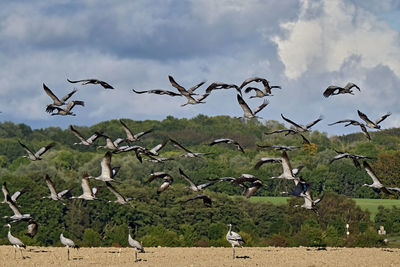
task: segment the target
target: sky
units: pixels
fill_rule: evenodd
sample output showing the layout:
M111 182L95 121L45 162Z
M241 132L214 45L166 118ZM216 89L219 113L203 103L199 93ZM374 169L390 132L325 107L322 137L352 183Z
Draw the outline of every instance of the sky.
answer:
M191 118L199 114L241 116L243 112L237 102L235 89L214 91L206 100L206 104L179 106L185 103L185 98L133 93L132 89L140 90L161 89L176 91L169 83L168 75L172 75L178 83L187 88L205 80L205 85L197 90L201 93L212 82L240 84L249 77L261 77L282 88L273 91L273 96L268 97L270 104L258 114L265 120L276 120L283 123L281 114L301 124L306 124L323 115L324 119L312 128L333 136L359 131L359 127L328 126L327 124L344 119L360 120L357 114L358 109L374 120L388 112L393 114L381 123L382 128L400 127L400 2L395 0L286 0L251 0L245 1L237 0L134 0L109 1L105 0L58 0L23 1L5 0L0 4L0 112L0 120L26 124L34 128L57 126L64 128L71 124L89 126L104 120L127 118L135 120L162 120L169 116ZM75 88L79 89L71 99L85 101L85 107L77 106L72 110L77 116L50 116L44 109L51 101L42 88L44 82L57 96L62 97ZM344 86L349 81L362 88L353 95L341 95L325 98L321 94L330 85ZM116 90L105 90L99 85L68 84L67 78L72 80L93 78L108 81ZM253 110L262 103L262 99L249 99L250 94L244 94L245 100Z

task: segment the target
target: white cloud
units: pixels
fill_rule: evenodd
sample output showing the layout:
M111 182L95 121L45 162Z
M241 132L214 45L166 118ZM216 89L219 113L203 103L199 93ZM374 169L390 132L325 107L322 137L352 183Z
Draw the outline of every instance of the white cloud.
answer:
M281 36L276 36L271 39L277 44L280 57L285 66L285 73L288 78L297 78L307 71L319 73L326 72L338 71L345 60L354 55L359 55L361 59L360 64L364 67L372 68L378 65L384 65L390 67L396 74L400 76L400 38L399 33L388 26L384 21L380 21L374 14L364 9L357 8L352 4L341 0L335 1L323 0L319 2L303 0L300 12L297 20L281 24L282 29L286 32Z

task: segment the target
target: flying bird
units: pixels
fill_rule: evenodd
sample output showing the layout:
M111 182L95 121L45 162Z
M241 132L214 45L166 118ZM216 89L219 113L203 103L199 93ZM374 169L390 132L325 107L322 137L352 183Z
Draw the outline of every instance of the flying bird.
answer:
M17 191L16 191L10 196L10 194L5 181L4 180L2 187L2 191L4 196L4 200L0 203L7 203L7 196L9 196L12 201L12 202L16 203L17 199L23 194L31 190L27 189L29 188L25 188L21 190Z
M9 218L13 221L11 222L21 221L25 221L30 219L33 217L29 214L22 214L19 210L17 206L16 202L12 201L11 197L8 194L6 197L6 201L5 203L9 205L9 208L13 211L14 215L10 216L5 216L2 218Z
M375 129L379 129L382 127L379 125L377 125L391 115L391 113L389 112L376 120L374 122L369 119L365 114L358 110L357 110L359 117L364 121L365 121L367 127Z
M237 148L237 150L242 151L240 152L244 153L244 151L241 145L236 141L232 139L228 138L222 138L220 139L216 139L209 144L209 146L214 146L212 145L223 143L230 144L234 144Z
M301 148L301 146L287 146L271 145L258 145L257 143L257 147L262 148L269 148L277 151L281 151L283 150L288 151L292 151L290 150Z
M301 132L306 132L310 130L312 126L313 126L317 123L323 119L323 116L321 116L317 119L310 123L306 125L301 125L283 116L285 115L281 114L281 117L286 121L291 124L295 127L296 131Z
M113 202L123 205L126 204L131 200L134 198L126 198L121 195L109 182L104 182L106 183L106 187L110 190L109 191L113 193L117 199Z
M43 82L43 88L46 93L53 101L53 103L48 105L49 106L60 106L64 105L69 98L76 92L77 92L77 89L75 89L66 95L60 100Z
M259 159L254 168L257 169L259 169L263 164L268 163L273 163L277 162L281 163L282 162L282 158L273 158L263 157Z
M359 87L355 84L350 82L348 83L347 83L345 87L341 87L332 85L327 88L323 93L323 96L327 98L328 97L333 95L346 94L350 94L354 95L353 91L350 89L354 88L359 89L357 90L361 91Z
M238 102L244 112L243 118L251 119L252 118L262 118L258 116L255 115L259 112L269 104L269 102L268 100L264 100L263 104L262 104L253 111L251 110L247 104L239 94L238 93L237 98Z
M89 178L93 178L97 180L100 180L106 182L119 182L113 179L114 175L115 177L115 172L113 175L113 169L112 171L111 165L112 153L109 151L107 151L103 157L101 161L101 172L100 176L95 177L89 176Z
M89 201L97 199L96 197L97 189L98 188L91 188L89 180L89 179L93 177L86 175L88 174L83 174L83 176L81 182L82 191L83 193L79 196L73 196L69 199L80 199L89 200Z
M328 126L331 126L340 123L346 123L345 127L350 126L348 125L360 126L361 130L368 140L371 140L371 138L368 131L367 132L366 126L362 123L359 122L355 120L345 119L347 120L340 120L336 122L328 124Z
M94 141L98 139L103 133L104 132L97 132L93 134L93 135L86 139L85 139L71 124L69 128L75 136L81 140L81 142L79 143L74 143L74 145L82 145L89 146L94 145Z
M155 179L159 178L164 180L162 181L164 181L158 189L157 192L157 194L159 194L166 190L173 182L173 178L167 173L163 172L154 172L156 173L152 173L149 178L145 183L149 183Z
M69 191L69 189L66 189L58 193L57 192L55 188L54 184L50 178L48 174L45 175L45 180L48 188L50 192L50 195L46 197L42 197L44 198L48 198L57 201L62 201L62 199Z
M196 99L192 97L194 91L199 87L205 83L205 81L202 82L198 84L191 88L192 89L187 90L182 86L177 83L172 76L169 75L169 80L172 86L176 88L179 92L182 95L188 99L187 103L181 105L182 107L187 105L190 104L194 104L204 103L206 102L201 102L210 94L205 94Z
M28 158L33 161L40 160L42 160L41 155L45 154L44 153L55 145L55 143L51 143L48 145L40 148L37 152L33 153L28 147L19 141L18 142L24 149L27 153L29 155L25 155L22 157Z
M381 183L376 175L373 171L371 167L366 160L363 163L364 168L369 176L370 176L373 182L372 184L365 184L362 186L366 186L371 188L376 189L383 192L387 194L393 194L393 193L389 191L395 191L398 193L400 193L400 188L394 187L389 187L385 186Z
M140 132L136 134L133 134L133 133L121 119L119 120L126 134L126 138L125 140L129 142L135 142L139 140L142 136L149 133L153 131L153 129L148 130L143 132Z
M111 85L104 81L103 81L96 79L85 79L72 81L72 80L67 79L68 82L73 83L77 83L82 82L82 85L91 84L99 84L105 89L114 89Z
M157 89L142 91L138 91L134 89L131 90L137 94L142 94L146 93L151 94L166 95L174 97L175 96L182 96L182 94L173 92L172 91Z
M192 201L198 199L202 199L204 205L208 207L211 207L212 205L212 199L208 196L204 194L201 194L197 195L188 199L185 201L183 202L187 202Z
M80 101L76 100L75 101L71 101L67 103L65 108L64 109L56 106L53 106L51 105L46 108L46 112L50 113L52 116L55 115L67 116L68 115L75 116L77 115L71 112L71 111L75 106L76 105L84 106L84 101ZM52 112L55 110L56 110L56 112Z
M30 220L29 218L28 225L26 235L30 237L31 238L32 238L37 234L38 228L38 224L32 217Z
M358 160L363 159L371 159L373 158L361 155L353 154L345 152L343 152L335 150L336 153L338 153L329 163L330 165L333 161L338 160L344 158L348 158L352 159L354 165L357 169L361 169L361 166Z
M246 198L249 198L254 195L257 191L257 190L263 186L263 184L261 180L257 179L257 180L253 182L248 186L247 187L244 193Z
M211 154L213 153L204 153L192 152L180 144L176 141L170 138L169 140L170 140L173 145L174 146L185 151L187 153L185 154L179 155L182 157L186 157L193 158L202 156Z
M183 172L181 168L179 168L179 172L181 175L189 184L190 185L189 188L195 192L198 192L209 186L214 184L216 182L214 181L208 182L203 184L197 185Z
M315 200L313 200L311 190L308 186L305 192L303 197L304 199L304 204L300 205L296 205L293 207L300 207L317 212L316 210L316 206L323 198L323 196Z
M250 98L261 98L267 96L271 96L272 91L271 90L272 88L276 88L281 89L281 86L270 86L269 81L263 78L255 77L251 78L249 78L244 81L239 88L241 89L243 88L248 84L253 82L262 83L264 86L264 91L254 87L248 87L245 89L245 93L248 93L255 90L256 94L255 96L250 96Z
M232 88L237 90L238 94L242 95L241 89L236 85L234 84L228 84L220 82L214 82L208 86L206 90L206 94L210 94L211 92L215 90L226 89L232 89Z

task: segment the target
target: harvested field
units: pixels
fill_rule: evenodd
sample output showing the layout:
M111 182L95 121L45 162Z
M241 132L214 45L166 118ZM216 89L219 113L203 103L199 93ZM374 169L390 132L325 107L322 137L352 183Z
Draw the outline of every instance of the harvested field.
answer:
M14 261L14 249L10 246L0 246L0 266L124 266L221 266L338 266L399 266L400 258L400 249L374 248L328 248L324 250L318 250L314 248L278 248L274 247L252 248L236 248L236 259L232 259L232 248L147 248L145 253L138 253L139 262L134 263L134 251L130 248L122 248L119 255L119 248L82 248L78 250L71 250L71 260L67 262L67 249L59 247L28 247L23 254L28 257L22 261L19 253Z

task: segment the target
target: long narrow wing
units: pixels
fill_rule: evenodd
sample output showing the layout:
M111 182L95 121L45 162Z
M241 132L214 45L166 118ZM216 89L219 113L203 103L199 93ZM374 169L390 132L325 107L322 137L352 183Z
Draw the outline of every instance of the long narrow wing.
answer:
M375 123L371 121L367 116L367 115L358 110L357 110L359 117L363 120L368 124L368 123L373 124Z
M371 167L366 160L365 162L364 160L363 164L364 168L369 176L372 178L374 184L382 185L383 186L373 171Z
M285 150L283 150L282 153L282 161L283 173L285 176L286 177L294 177L292 172L292 168L290 162L290 161L287 154Z
M323 119L323 116L321 115L320 114L319 118L308 124L306 126L307 129L311 128L311 127Z
M128 139L134 139L134 136L132 132L122 120L121 119L119 120L126 134Z
M239 94L237 96L237 100L239 104L244 112L245 116L247 115L248 116L254 116L254 114L251 110L247 104Z
M367 138L369 140L371 140L371 138L368 131L367 130L364 124L360 124L360 127L364 134Z
M283 119L297 128L303 128L302 126L287 118L282 114L281 115L281 116Z
M69 127L73 134L83 142L86 141L84 137L74 128L73 127L71 124L70 127Z
M140 137L153 131L153 129L151 129L149 130L135 134L134 137L137 139L141 138Z
M255 109L253 113L256 114L266 107L269 103L269 102L266 98L261 105Z
M180 93L181 94L185 96L190 96L189 92L183 87L176 82L173 77L169 75L169 80L172 86L176 88Z
M104 156L101 162L101 176L106 177L110 177L111 179L112 175L111 162L112 154L110 151L107 151Z
M184 179L190 184L190 188L191 187L197 188L197 187L193 182L182 170L182 169L179 168L179 172Z
M106 186L116 197L120 202L126 202L125 198L108 182L106 182Z
M43 88L47 95L56 103L59 102L57 103L61 103L61 102L55 94L54 96L54 94L43 82Z
M349 82L345 85L344 89L350 90L350 89L354 87L358 89L360 91L361 91L359 87L355 84L351 82Z
M388 113L382 116L375 121L375 124L378 124L384 120L392 114L393 113L389 112Z
M183 150L188 153L192 153L192 152L184 147L176 141L172 139L168 139L173 143L174 146Z
M65 111L68 112L73 109L74 106L77 105L84 106L84 101L72 101L68 102L66 106Z
M254 168L257 169L259 169L263 164L268 163L282 162L282 159L280 158L270 158L262 157L256 164Z
M77 89L73 89L71 92L64 96L61 100L63 102L67 101L76 91L77 93Z
M43 154L48 150L54 146L56 144L54 143L50 143L50 144L46 146L39 149L35 154L36 157L39 157Z
M188 90L187 90L189 94L191 94L197 89L205 83L207 81L203 81L198 84L192 87Z
M337 90L341 89L341 87L335 86L330 86L323 92L323 96L327 98L328 97L335 94L334 92Z
M23 144L19 141L18 142L30 156L35 157L34 153L25 145Z
M54 185L48 174L46 174L45 179L47 185L51 194L52 195L56 196L58 195L57 193Z

